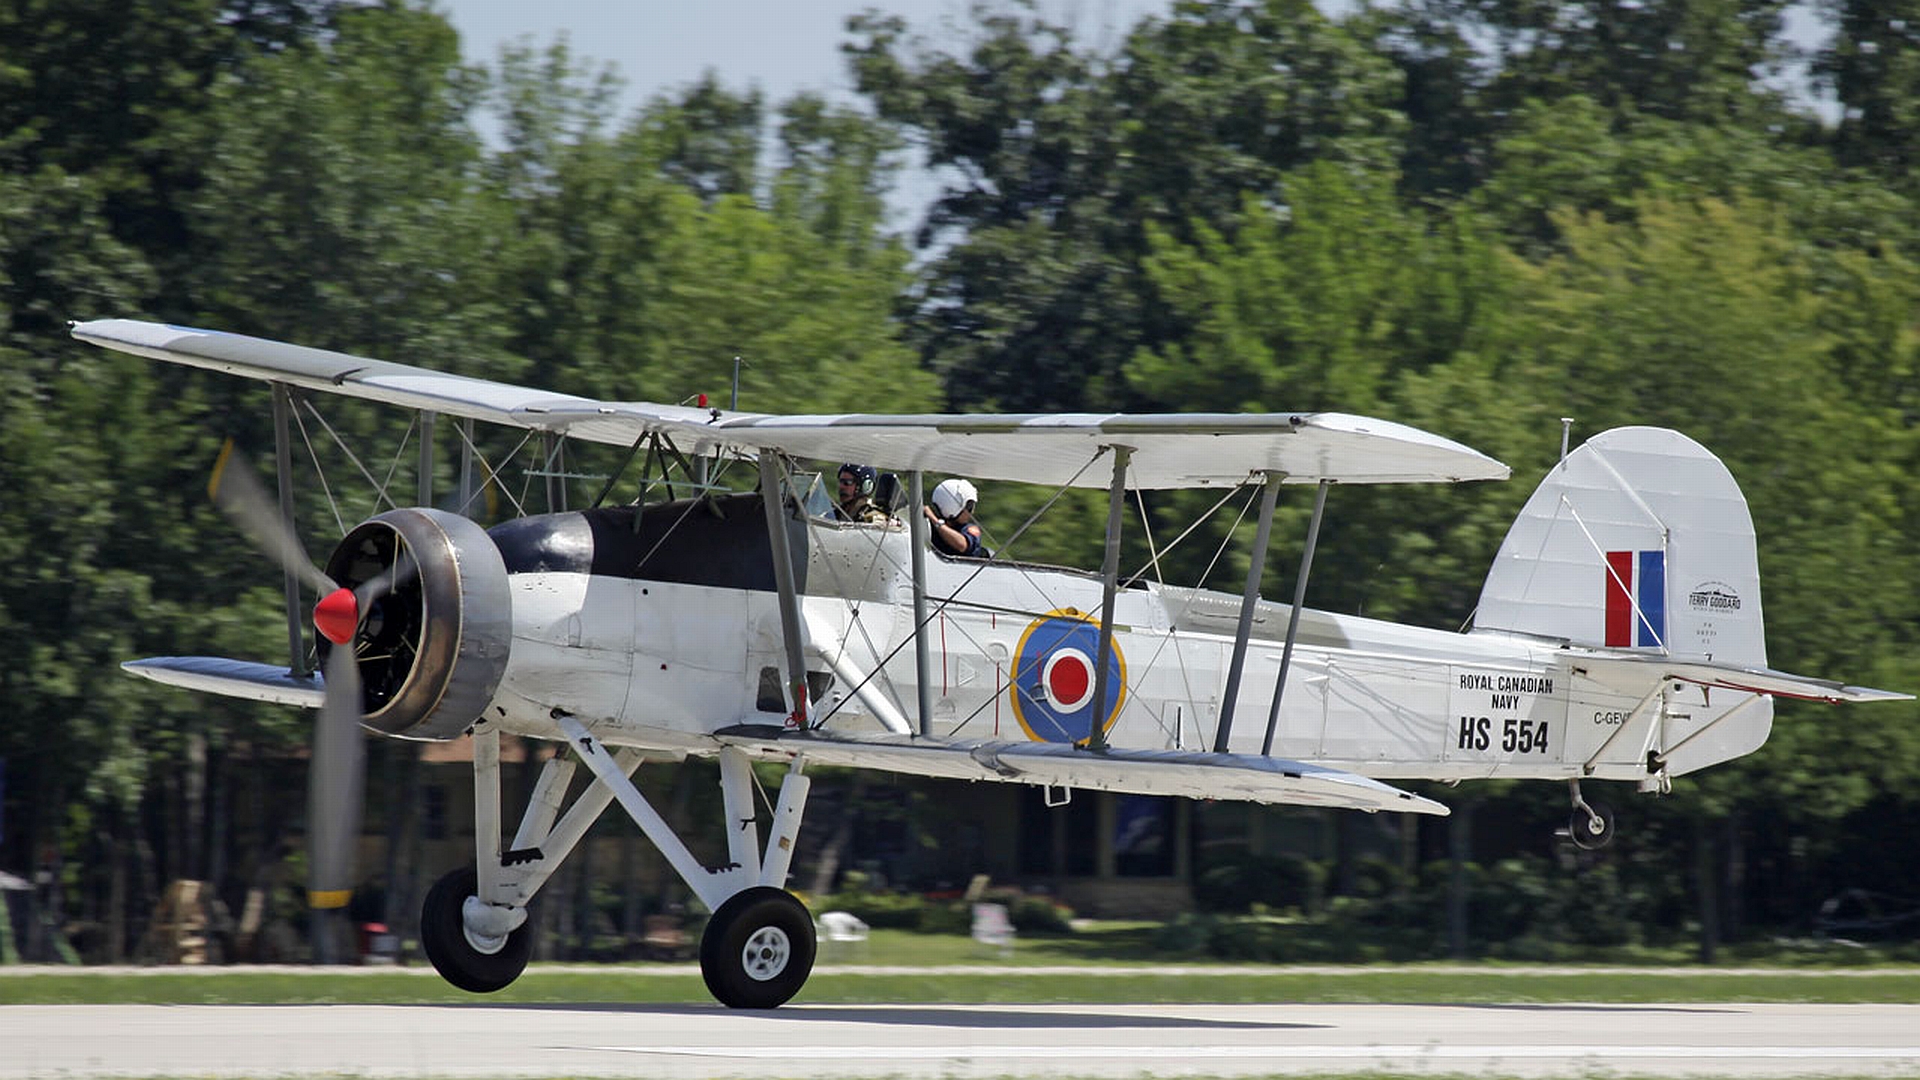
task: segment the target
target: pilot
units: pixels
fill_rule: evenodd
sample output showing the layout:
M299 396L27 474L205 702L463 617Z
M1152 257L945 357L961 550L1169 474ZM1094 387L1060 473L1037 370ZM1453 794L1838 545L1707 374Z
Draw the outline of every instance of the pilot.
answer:
M868 465L848 463L842 465L838 472L838 500L834 509L834 519L840 521L874 524L884 524L892 520L887 512L872 501L878 478L876 470Z
M989 558L991 553L984 544L982 527L973 514L978 495L973 485L965 479L950 478L935 486L929 504L922 507L929 523L932 543L937 550L948 555L981 558Z

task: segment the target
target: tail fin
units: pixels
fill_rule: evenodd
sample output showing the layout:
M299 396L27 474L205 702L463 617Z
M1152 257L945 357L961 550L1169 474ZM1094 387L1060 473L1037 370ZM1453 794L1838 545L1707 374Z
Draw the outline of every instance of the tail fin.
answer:
M1754 532L1748 506L1734 479L1718 458L1687 436L1668 429L1632 427L1609 430L1583 443L1550 471L1509 530L1483 588L1475 620L1476 629L1519 633L1593 647L1629 649L1667 657L1766 668L1766 653Z
M1771 670L1767 664L1754 532L1746 501L1725 465L1698 443L1672 430L1635 427L1604 431L1571 453L1551 470L1513 523L1483 587L1474 632L1506 632L1562 641L1582 653L1574 664L1574 681L1592 680L1633 698L1661 687L1663 703L1648 748L1665 776L1677 776L1752 752L1764 743L1771 729L1775 695L1839 702L1902 699L1910 696Z

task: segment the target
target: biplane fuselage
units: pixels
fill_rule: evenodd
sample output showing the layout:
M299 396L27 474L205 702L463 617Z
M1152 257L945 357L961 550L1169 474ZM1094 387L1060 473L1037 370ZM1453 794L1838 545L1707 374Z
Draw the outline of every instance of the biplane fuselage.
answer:
M1217 749L1241 598L1214 591L1142 583L1117 593L1107 709L1091 703L1102 587L1098 576L1070 569L931 556L926 562L930 713L920 724L909 537L904 526L848 524L794 515L791 525L813 703L809 727L836 736L1086 743L1097 715L1106 742L1117 747L1178 751ZM527 517L491 530L506 586L500 620L512 626L496 689L483 711L512 734L564 740L556 716L574 716L608 743L699 753L712 750L715 734L790 724L780 676L785 651L760 499L748 495ZM1257 608L1226 751L1301 759L1378 778L1472 779L1494 776L1644 780L1652 724L1663 723L1658 745L1674 746L1705 724L1711 701L1695 689L1694 711L1648 710L1643 689L1610 687L1581 668L1579 651L1505 634L1465 634L1305 610L1270 740L1267 733L1290 609L1263 601ZM1745 698L1741 724L1721 726L1677 771L1749 751L1766 738L1771 702ZM468 725L438 726L411 715L390 717L380 726L404 737L450 737Z

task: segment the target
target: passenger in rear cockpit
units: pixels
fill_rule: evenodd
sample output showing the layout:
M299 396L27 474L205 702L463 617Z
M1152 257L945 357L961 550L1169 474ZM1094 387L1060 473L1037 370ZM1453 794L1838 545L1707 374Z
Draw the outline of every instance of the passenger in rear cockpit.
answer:
M973 485L964 479L947 479L936 486L928 503L923 509L929 524L933 548L945 554L962 557L989 558L992 552L984 545L982 527L974 515L978 495Z

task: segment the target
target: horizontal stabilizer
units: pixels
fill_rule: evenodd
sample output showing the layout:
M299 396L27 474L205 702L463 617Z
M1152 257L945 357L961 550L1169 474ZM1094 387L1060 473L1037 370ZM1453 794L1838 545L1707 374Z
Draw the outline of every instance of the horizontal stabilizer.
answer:
M1856 686L1764 668L1751 668L1705 661L1677 661L1654 655L1595 655L1575 661L1574 667L1604 682L1611 682L1610 674L1638 684L1654 673L1698 685L1798 699L1831 702L1862 702L1912 699L1912 694Z
M121 667L130 673L169 685L211 694L310 708L320 708L324 698L324 679L317 673L302 677L293 676L286 667L217 657L158 657L124 662Z
M766 727L741 727L717 732L724 743L779 756L804 753L811 763L877 769L917 775L1208 799L1446 815L1447 806L1360 775L1296 761L1255 755L1111 748L1093 751L1062 743L994 741L940 741L918 738L854 741L803 733L781 733Z

